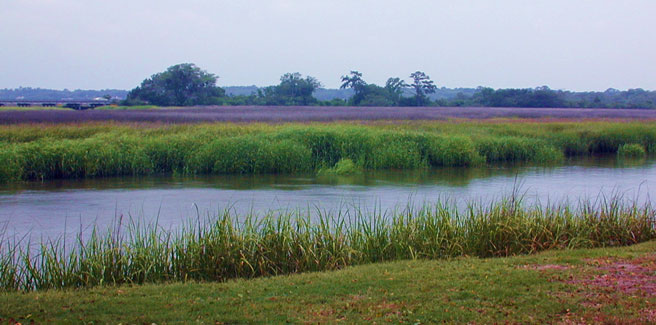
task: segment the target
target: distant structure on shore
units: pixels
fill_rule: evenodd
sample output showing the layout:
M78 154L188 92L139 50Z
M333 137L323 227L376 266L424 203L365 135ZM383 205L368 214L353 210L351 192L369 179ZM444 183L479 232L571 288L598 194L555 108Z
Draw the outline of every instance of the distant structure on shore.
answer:
M25 108L30 107L55 107L59 106L76 110L81 110L92 109L110 104L110 100L103 98L98 99L84 101L74 100L56 100L52 101L36 100L0 100L0 107L8 106L21 107Z

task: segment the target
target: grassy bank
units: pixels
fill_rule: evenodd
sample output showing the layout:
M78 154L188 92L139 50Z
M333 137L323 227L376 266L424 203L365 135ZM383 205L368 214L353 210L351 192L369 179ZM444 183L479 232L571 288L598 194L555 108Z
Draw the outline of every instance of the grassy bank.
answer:
M656 152L656 123L624 123L614 122L552 123L506 122L429 122L298 124L229 124L182 125L138 124L14 125L0 127L0 181L31 180L126 175L144 175L160 173L201 174L209 173L216 174L287 173L329 170L344 159L354 163L353 169L407 169L446 166L466 166L505 162L549 163L558 161L568 156L608 153L616 153L620 147L642 148L647 154Z
M656 305L656 297L649 292L631 290L645 284L640 278L653 282L655 241L643 244L609 249L551 251L541 254L507 258L480 259L473 257L434 261L428 260L401 261L365 265L332 272L320 272L218 283L191 282L154 285L132 285L76 290L55 290L27 293L0 293L0 322L111 323L166 323L189 322L212 323L332 323L336 322L359 323L385 322L422 324L439 323L651 323ZM613 282L592 285L588 282L605 278ZM627 275L636 287L624 286ZM617 271L614 265L622 265L626 272Z
M596 204L582 203L577 209L566 206L524 206L512 198L488 205L472 204L464 211L458 211L453 205L445 203L386 214L375 213L365 215L354 209L323 214L313 219L304 213L273 214L259 218L234 216L228 212L215 218L191 221L179 230L166 232L156 225L141 225L118 219L115 227L107 231L94 231L90 238L64 241L48 241L36 246L23 242L3 239L0 258L0 289L23 291L179 281L222 281L234 278L248 278L315 271L335 270L354 265L410 259L439 259L463 256L496 257L533 253L553 248L585 248L629 245L656 238L656 212L650 205L640 207L617 200L603 201Z

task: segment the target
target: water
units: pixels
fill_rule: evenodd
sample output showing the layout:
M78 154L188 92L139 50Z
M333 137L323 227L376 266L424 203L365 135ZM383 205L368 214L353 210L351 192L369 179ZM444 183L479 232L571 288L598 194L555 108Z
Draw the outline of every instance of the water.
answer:
M253 214L261 215L273 211L289 211L298 209L314 214L323 211L355 206L365 211L381 210L391 211L405 208L409 202L418 205L448 198L461 205L471 200L487 202L509 195L518 187L527 202L570 202L576 204L579 199L594 199L601 195L622 195L627 199L645 202L656 193L656 160L650 159L627 163L618 161L612 157L571 160L560 166L538 167L503 166L479 168L447 168L418 171L385 171L345 177L319 177L312 175L291 176L275 175L237 176L109 178L81 180L62 180L0 185L0 231L11 237L28 236L33 239L69 237L94 225L106 229L119 215L149 223L158 218L158 224L167 229L174 229L191 218L216 214L227 207L240 215Z

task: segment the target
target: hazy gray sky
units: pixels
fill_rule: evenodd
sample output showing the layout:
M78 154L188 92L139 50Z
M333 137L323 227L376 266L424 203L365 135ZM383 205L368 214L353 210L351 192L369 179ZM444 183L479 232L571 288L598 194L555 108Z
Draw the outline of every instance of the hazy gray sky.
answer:
M603 90L609 87L656 89L656 0L453 0L447 1L425 0L191 0L183 1L161 0L0 0L0 88L22 86L78 89L114 88L131 89L147 77L176 63L191 62L220 76L219 85L268 85L276 83L283 73L296 71L316 77L327 87L338 87L340 76L353 69L361 71L366 81L381 84L390 76L408 77L411 72L421 70L429 74L438 86L459 87L491 86L495 88L549 86L556 89Z

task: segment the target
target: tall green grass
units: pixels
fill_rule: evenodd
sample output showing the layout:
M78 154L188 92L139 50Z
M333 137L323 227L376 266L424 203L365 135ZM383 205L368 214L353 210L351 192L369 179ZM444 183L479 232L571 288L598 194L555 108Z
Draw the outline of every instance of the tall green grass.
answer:
M623 158L641 158L645 156L646 155L646 151L642 145L633 143L631 144L623 144L619 146L617 153L618 157Z
M489 163L525 162L539 164L557 162L568 156L604 153L615 153L627 144L637 144L650 153L656 151L656 124L651 122L643 123L594 122L580 123L499 123L494 122L411 122L359 124L351 123L311 124L231 124L227 123L192 125L135 124L28 125L0 126L0 181L128 175L145 175L163 173L204 174L298 173L332 169L340 161L352 161L358 169L410 169L445 166L473 166Z
M135 220L116 219L116 224L104 232L96 229L85 239L78 237L73 246L62 239L43 242L36 246L7 238L0 239L0 288L7 291L34 290L177 281L221 281L234 278L247 278L312 271L332 270L359 264L407 259L435 259L462 256L494 257L533 253L548 249L582 248L629 245L656 238L656 212L651 205L639 206L616 198L593 203L584 201L576 208L566 205L527 206L513 197L488 204L472 204L460 211L449 201L392 212L375 211L367 213L355 208L346 208L330 212L318 211L318 216L311 217L309 212L271 213L261 217L233 215L229 210L212 218L196 218L177 231L164 231L156 222L144 225Z

